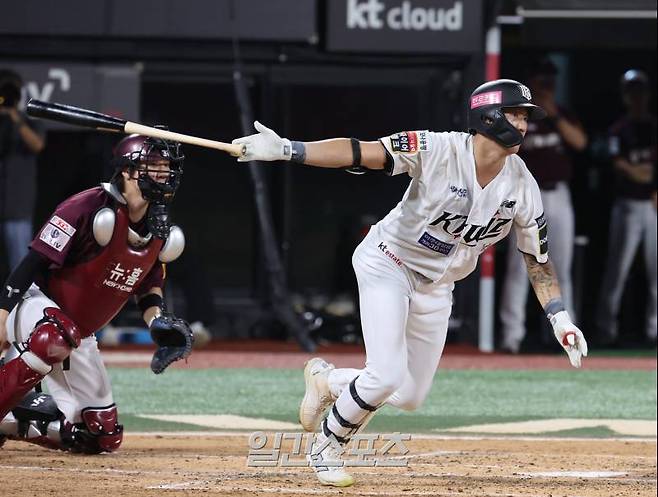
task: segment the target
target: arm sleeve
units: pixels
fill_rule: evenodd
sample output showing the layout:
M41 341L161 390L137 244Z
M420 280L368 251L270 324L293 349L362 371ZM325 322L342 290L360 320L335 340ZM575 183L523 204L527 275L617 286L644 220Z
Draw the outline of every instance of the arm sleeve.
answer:
M380 138L380 142L383 144L390 159L390 166L386 172L390 175L396 175L406 172L412 177L416 177L420 175L423 161L433 146L432 141L434 141L431 133L427 131L406 131Z
M522 252L534 256L538 263L545 264L548 260L548 243L547 224L544 213L542 201L539 188L535 180L528 172L525 178L528 183L523 196L523 203L520 207L514 219L514 227L517 238L517 248Z
M38 275L45 274L49 266L50 261L37 252L30 249L28 253L10 275L4 284L0 298L0 308L10 312L16 305L34 281Z

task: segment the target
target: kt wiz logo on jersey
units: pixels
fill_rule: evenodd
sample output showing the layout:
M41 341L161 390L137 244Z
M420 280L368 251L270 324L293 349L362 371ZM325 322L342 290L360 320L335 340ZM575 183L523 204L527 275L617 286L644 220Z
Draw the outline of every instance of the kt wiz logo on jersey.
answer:
M466 221L468 216L459 214L455 214L445 211L429 225L433 226L437 226L449 235L456 239L461 237L461 242L469 246L476 246L481 240L498 237L502 232L504 227L513 220L496 217L492 218L486 226L468 225Z

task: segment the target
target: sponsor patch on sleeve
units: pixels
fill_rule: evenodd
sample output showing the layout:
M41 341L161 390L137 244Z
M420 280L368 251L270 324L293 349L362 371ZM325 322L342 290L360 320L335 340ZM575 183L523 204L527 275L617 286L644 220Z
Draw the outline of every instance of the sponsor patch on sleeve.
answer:
M40 234L39 239L56 250L61 252L68 243L70 241L71 237L66 233L53 225L49 223L43 229Z
M49 222L51 224L65 233L70 237L72 237L76 230L67 222L56 215L54 215Z
M441 254L445 256L449 255L453 248L454 244L447 243L440 240L426 232L425 232L418 241L420 244L433 251Z
M539 251L542 256L548 253L548 249L547 228L547 224L545 223L539 228L538 232L539 246Z
M391 136L390 139L392 152L397 153L414 154L423 151L429 151L429 139L427 131L406 131Z
M542 228L546 223L545 215L542 211L542 214L537 218L535 220L537 224L538 228Z
M59 217L60 216L53 216L42 230L39 236L39 239L56 250L60 252L64 249L71 239L71 238L76 231L71 225Z

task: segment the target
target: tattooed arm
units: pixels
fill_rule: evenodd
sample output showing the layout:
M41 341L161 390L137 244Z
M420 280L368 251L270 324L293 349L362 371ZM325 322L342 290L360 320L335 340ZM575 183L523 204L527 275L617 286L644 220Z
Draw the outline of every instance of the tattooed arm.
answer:
M561 294L555 271L550 260L544 264L538 263L534 256L524 253L523 255L526 263L528 276L534 291L543 309L545 309L548 303L555 299L561 299Z
M550 321L557 340L568 354L571 364L577 368L581 366L582 357L587 356L588 348L585 338L579 328L574 325L562 302L560 290L555 271L550 260L543 264L538 263L534 256L523 253L526 264L529 278L535 293L547 316Z

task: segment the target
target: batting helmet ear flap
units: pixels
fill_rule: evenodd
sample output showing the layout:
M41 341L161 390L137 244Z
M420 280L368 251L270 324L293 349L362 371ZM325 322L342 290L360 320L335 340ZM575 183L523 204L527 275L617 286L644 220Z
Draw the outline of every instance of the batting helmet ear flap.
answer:
M469 104L468 119L469 133L474 134L480 133L492 139L507 148L513 147L520 144L524 136L513 126L507 120L504 113L504 108L515 108L520 107L526 109L530 120L541 119L546 116L545 111L532 103L532 97L529 89L517 81L506 79L502 79L485 83L474 90L470 97Z
M490 123L488 126L488 130L491 136L497 137L497 141L507 147L513 147L521 144L523 140L523 136L520 131L509 122L505 116L503 109L498 108L482 115L482 120Z

